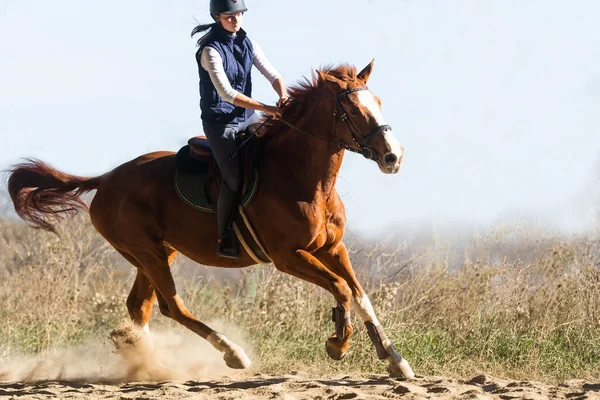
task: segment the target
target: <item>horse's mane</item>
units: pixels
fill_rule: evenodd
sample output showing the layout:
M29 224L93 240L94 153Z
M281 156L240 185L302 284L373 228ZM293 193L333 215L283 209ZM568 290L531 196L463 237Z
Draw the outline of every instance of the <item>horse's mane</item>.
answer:
M293 102L302 101L314 94L324 87L324 83L319 78L317 70L314 70L310 79L305 77L297 83L289 88L289 95ZM349 64L342 64L337 66L327 65L320 68L318 70L326 74L331 75L338 79L349 82L357 79L357 68Z
M357 79L357 70L355 66L348 64L341 64L336 66L326 65L313 71L309 79L307 76L302 78L288 89L289 98L289 102L284 111L284 118L288 121L296 121L304 112L306 108L306 104L314 103L321 92L325 87L325 83L319 77L317 70L346 82L351 82ZM269 132L283 125L272 120L266 121L267 131Z

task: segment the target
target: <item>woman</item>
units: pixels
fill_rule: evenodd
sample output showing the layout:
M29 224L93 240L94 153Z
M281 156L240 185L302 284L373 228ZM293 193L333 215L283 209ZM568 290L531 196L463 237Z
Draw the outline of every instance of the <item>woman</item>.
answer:
M243 13L247 10L243 0L210 0L210 11L215 23L196 26L192 32L192 36L208 30L198 41L198 50L196 54L200 78L200 103L202 114L203 128L223 177L217 203L218 235L217 254L222 257L235 258L239 256L236 239L232 229L232 220L242 182L239 160L235 158L231 160L226 155L237 146L235 137L241 125L257 110L277 118L282 115L278 107L266 105L251 98L252 87L251 76L251 69L253 65L268 79L279 96L278 106L284 103L288 96L283 79L266 58L262 50L255 41L248 38L245 31L241 28Z

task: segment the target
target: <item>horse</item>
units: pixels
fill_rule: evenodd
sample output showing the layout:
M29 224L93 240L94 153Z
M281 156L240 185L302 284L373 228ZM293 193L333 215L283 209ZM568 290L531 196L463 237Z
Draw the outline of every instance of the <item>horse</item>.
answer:
M366 86L373 68L373 61L360 71L348 64L324 67L290 88L290 100L284 108L281 119L264 119L266 133L260 138L262 153L259 164L260 182L255 197L245 210L276 269L317 285L331 293L337 304L333 309L334 332L326 341L326 351L333 360L342 360L349 348L349 340L356 328L351 323L351 305L363 321L380 360L388 360L387 370L393 377L413 377L414 373L408 362L398 353L386 335L366 294L355 276L343 238L346 220L344 205L334 186L346 150L359 153L376 163L384 174L398 174L403 162L404 150L384 120L380 100ZM243 349L193 316L177 292L170 266L177 254L181 253L200 264L224 268L243 268L257 263L243 248L238 259L216 257L217 220L214 214L200 211L186 205L177 195L173 182L176 165L174 153L162 151L142 155L100 176L84 177L63 173L38 160L29 159L9 170L8 188L16 213L32 227L55 231L54 222L74 215L80 210L88 210L93 227L138 271L126 303L127 310L134 325L150 337L149 322L154 303L157 299L161 314L176 321L208 341L220 353L229 368L246 369L251 363ZM81 199L82 195L93 190L97 190L89 206Z

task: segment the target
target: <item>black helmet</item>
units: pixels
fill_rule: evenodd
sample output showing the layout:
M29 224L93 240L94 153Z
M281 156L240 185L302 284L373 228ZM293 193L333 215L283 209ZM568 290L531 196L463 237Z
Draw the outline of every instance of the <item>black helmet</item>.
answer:
M210 10L211 14L235 14L242 13L248 11L243 0L210 0Z

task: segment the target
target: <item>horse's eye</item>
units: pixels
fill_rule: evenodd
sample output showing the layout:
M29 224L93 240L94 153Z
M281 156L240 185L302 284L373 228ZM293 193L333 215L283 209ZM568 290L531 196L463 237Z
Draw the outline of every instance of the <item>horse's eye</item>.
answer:
M356 115L360 114L359 113L359 109L355 107L351 109L351 114Z

